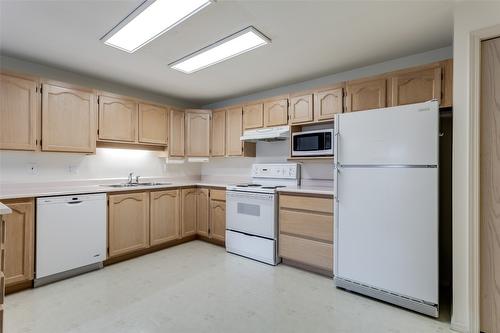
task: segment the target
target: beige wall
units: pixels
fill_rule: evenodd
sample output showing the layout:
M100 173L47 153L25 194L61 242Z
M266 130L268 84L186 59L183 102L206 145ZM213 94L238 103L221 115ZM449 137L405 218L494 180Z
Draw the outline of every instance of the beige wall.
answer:
M454 135L453 142L453 301L452 328L464 332L471 332L471 306L470 271L471 273L469 234L470 221L469 216L469 205L472 199L471 194L470 182L471 178L469 164L470 166L470 98L471 94L470 79L471 68L470 63L470 49L471 32L491 26L500 24L500 1L469 1L465 2L457 2L454 15L454 85L453 102L454 122L453 131Z

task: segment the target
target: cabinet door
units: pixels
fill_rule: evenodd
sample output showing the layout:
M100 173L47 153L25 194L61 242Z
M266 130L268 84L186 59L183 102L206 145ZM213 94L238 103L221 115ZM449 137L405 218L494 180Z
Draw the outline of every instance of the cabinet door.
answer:
M199 157L210 157L210 111L201 110L199 111L186 111L186 136L187 140L186 145L186 156Z
M226 219L226 204L224 201L212 200L210 202L210 233L212 238L221 241L225 241Z
M242 125L242 107L235 107L227 110L226 143L226 152L228 156L238 156L242 155L242 143L240 139L243 130Z
M438 64L432 67L415 71L400 72L390 77L391 87L391 105L394 106L410 104L429 101L429 100L436 99L441 103L441 85L442 71L441 66Z
M168 110L162 107L149 104L139 103L139 142L166 145L168 142Z
M197 233L202 236L209 237L209 189L198 189L197 204Z
M226 110L217 110L212 113L212 139L211 141L212 145L211 152L211 156L225 156L226 147L226 140L225 136L226 132Z
M260 104L247 105L243 107L243 129L247 129L260 128L264 126L263 119L263 103L258 103Z
M34 80L12 76L4 74L0 74L0 149L31 150L36 150L37 130L37 120L40 109L40 100L37 94L37 82Z
M94 153L96 148L96 129L97 125L96 112L96 95L92 90L75 88L54 83L43 83L42 108L42 151L49 151L80 152Z
M99 131L98 138L101 140L107 140L129 142L137 142L137 124L138 120L137 113L138 105L135 101L122 98L117 98L104 95L99 96Z
M34 265L34 204L32 200L28 201L7 203L4 203L12 210L11 214L3 216L5 223L5 280L6 286L14 285L18 283L25 282L33 279Z
M179 190L168 190L166 191L161 191L151 192L150 197L150 246L161 244L176 239L180 237L180 209Z
M108 219L109 257L117 256L132 252L149 247L149 193L144 192L138 193L116 194L109 195Z
M181 236L184 237L190 236L196 234L197 224L197 202L198 192L196 188L191 188L187 189L181 189L182 197L182 210L181 217L182 221L181 232Z
M288 121L288 99L283 99L277 100L264 103L264 125L267 127L274 126L287 125Z
M338 88L336 89L331 89L319 91L314 94L314 114L315 120L319 121L326 120L330 120L334 119L335 114L342 113L343 111L343 88Z
M290 102L290 123L294 124L308 122L313 121L313 94L307 94L307 95L291 97Z
M346 103L347 112L359 111L371 109L382 108L387 106L386 97L386 78L377 79L358 81L351 81L346 84L346 92L347 96Z
M176 157L184 157L185 151L184 145L185 141L184 128L185 120L185 116L184 111L179 110L175 109L171 109L170 114L170 128L169 135L170 133L169 144L169 155Z

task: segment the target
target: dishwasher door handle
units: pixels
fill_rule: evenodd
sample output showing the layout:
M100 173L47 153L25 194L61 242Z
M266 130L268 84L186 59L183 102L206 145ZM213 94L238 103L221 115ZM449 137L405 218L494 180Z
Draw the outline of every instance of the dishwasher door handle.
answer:
M68 204L77 204L82 203L81 199L80 201L72 201L66 203Z

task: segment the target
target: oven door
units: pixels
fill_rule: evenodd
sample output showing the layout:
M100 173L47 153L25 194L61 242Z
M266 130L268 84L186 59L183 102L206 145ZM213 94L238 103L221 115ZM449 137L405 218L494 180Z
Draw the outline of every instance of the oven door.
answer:
M271 239L276 239L276 225L277 209L275 194L256 193L233 191L226 191L226 228L230 230L268 238Z

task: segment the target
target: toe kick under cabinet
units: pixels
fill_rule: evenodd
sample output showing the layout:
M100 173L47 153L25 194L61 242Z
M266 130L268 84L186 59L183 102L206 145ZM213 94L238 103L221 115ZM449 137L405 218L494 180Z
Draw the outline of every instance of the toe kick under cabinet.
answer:
M289 194L284 194L279 195L279 256L283 258L284 262L297 265L329 275L333 275L333 196L320 196Z

